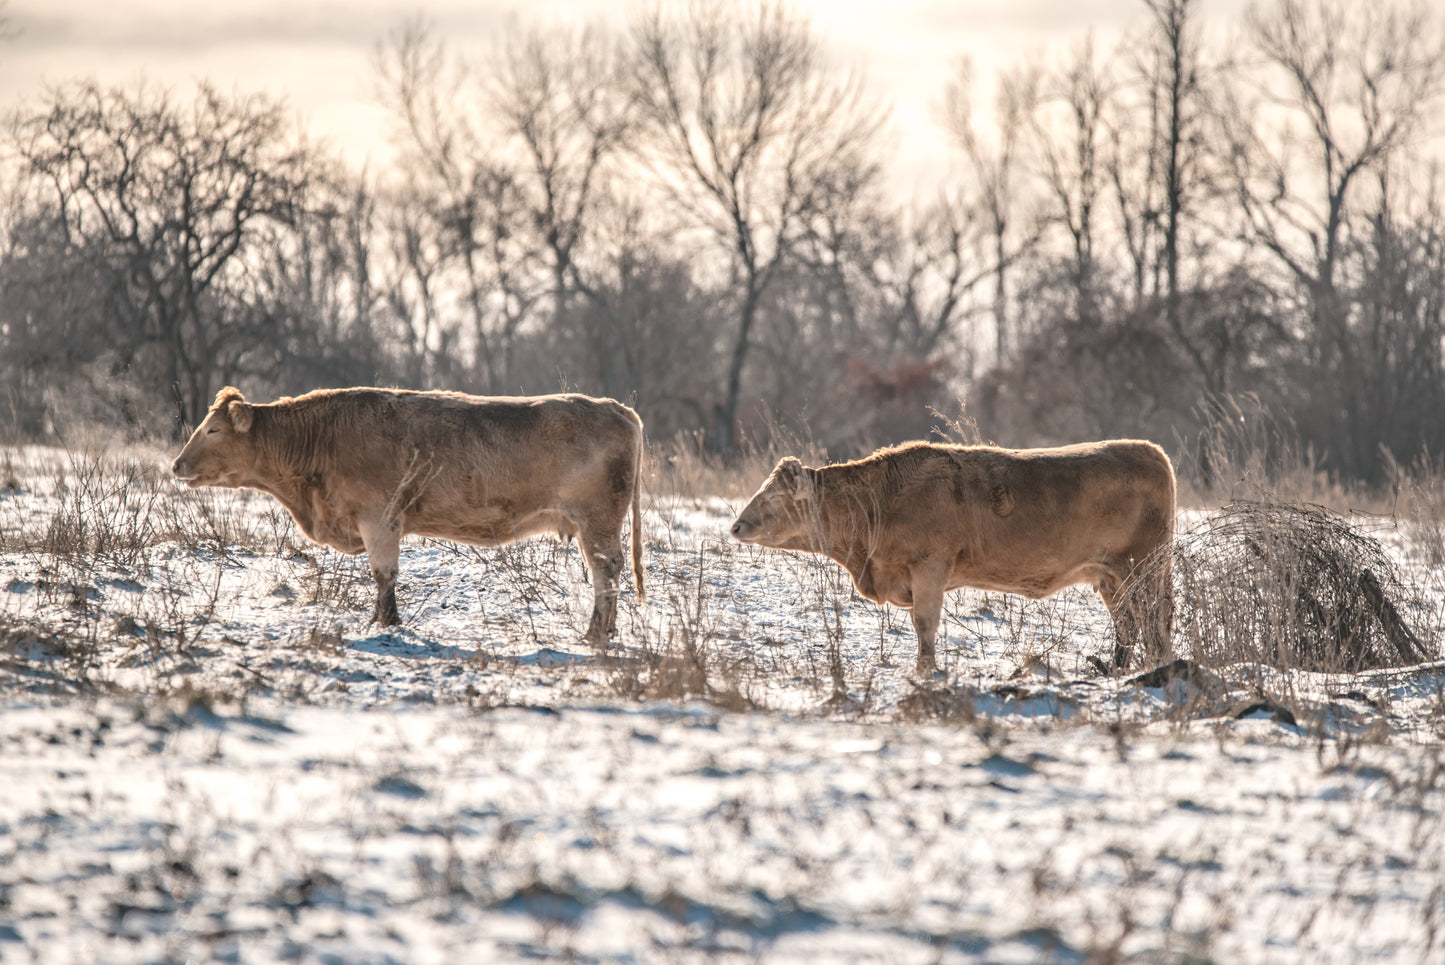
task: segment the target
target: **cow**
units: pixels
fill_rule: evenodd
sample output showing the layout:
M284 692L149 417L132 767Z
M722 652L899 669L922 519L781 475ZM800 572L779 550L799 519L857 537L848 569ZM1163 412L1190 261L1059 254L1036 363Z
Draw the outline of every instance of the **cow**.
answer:
M1041 599L1075 583L1095 586L1115 621L1114 671L1124 668L1141 636L1153 657L1168 653L1172 608L1170 561L1175 511L1175 478L1169 458L1158 446L1146 441L1114 440L1051 448L1022 450L916 442L879 450L864 459L811 469L794 457L783 458L734 521L730 533L738 540L767 547L824 554L846 568L858 592L868 600L909 608L918 640L916 674L936 674L935 641L945 592L965 586Z
M351 555L366 553L378 592L373 620L388 627L400 624L395 593L401 537L412 534L484 546L500 545L545 532L576 538L591 579L595 599L586 638L602 649L615 630L619 577L624 566L621 528L630 509L632 565L638 599L644 598L639 498L644 429L636 412L619 402L573 394L532 397L482 397L453 392L362 387L319 390L265 404L249 403L237 388L225 386L172 465L173 475L191 487L255 488L278 499L310 540Z

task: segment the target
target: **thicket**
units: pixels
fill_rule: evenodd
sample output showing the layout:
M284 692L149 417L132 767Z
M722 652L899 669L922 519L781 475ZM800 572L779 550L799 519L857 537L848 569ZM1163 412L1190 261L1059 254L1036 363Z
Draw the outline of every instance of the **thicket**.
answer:
M834 455L923 434L963 404L985 438L1014 446L1133 434L1165 442L1195 479L1212 482L1198 439L1243 409L1274 413L1327 475L1375 484L1445 446L1445 222L1434 169L1445 90L1445 20L1428 1L1273 0L1233 24L1206 24L1195 0L1141 0L1138 28L1111 53L1084 37L1056 64L1023 63L997 77L988 110L966 63L942 89L958 174L902 203L888 178L887 111L860 75L838 68L807 21L776 3L662 7L634 16L627 31L508 26L489 51L454 51L425 24L411 21L378 42L374 77L397 127L398 159L382 169L350 170L302 135L284 103L256 94L105 87L80 78L15 111L5 130L0 239L0 425L15 439L45 438L87 424L171 437L196 421L219 386L234 382L258 399L327 385L378 383L496 393L574 389L631 400L657 439L691 438L705 452L732 454L780 429L804 433Z

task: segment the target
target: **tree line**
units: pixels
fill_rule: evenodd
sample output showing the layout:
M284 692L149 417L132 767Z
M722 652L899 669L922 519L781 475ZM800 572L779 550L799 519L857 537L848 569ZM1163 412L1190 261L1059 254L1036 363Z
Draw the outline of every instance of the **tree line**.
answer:
M656 439L686 435L719 454L781 429L805 432L838 455L922 434L962 402L984 436L1012 446L1134 435L1181 447L1246 399L1279 417L1339 477L1377 482L1386 469L1445 449L1445 217L1438 192L1439 129L1445 86L1445 23L1427 0L1272 0L1210 33L1195 0L1141 0L1137 27L1112 51L1082 35L1062 57L1010 66L984 87L962 61L939 93L956 172L904 202L888 180L889 111L860 74L837 65L808 21L779 1L638 8L625 28L510 23L488 51L455 51L424 21L405 22L376 44L372 75L398 139L394 163L357 171L308 138L284 102L259 94L70 82L15 110L6 125L0 241L0 403L16 437L42 438L70 419L173 435L198 422L218 387L234 382L258 398L328 385L377 383L501 394L575 389L631 401Z

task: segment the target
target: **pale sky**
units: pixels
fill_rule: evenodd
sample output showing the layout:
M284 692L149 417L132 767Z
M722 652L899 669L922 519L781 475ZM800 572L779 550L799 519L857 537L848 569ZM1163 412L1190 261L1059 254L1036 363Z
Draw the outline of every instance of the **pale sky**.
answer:
M454 51L470 58L484 55L501 24L513 12L527 22L604 20L621 25L642 0L539 0L526 5L499 0L206 0L11 0L3 9L16 36L0 43L0 110L41 97L47 86L92 76L104 84L130 85L143 77L183 93L189 83L205 78L224 91L262 91L285 97L313 138L326 138L358 166L368 156L385 161L387 119L374 102L371 57L377 41L407 18L421 14ZM1144 26L1148 12L1139 0L794 0L791 8L808 16L824 46L840 63L863 69L875 91L891 104L894 142L893 178L901 183L918 182L930 190L947 171L950 153L935 116L957 59L972 56L981 81L1029 56L1056 59L1093 29L1100 52L1109 50L1124 30ZM1200 14L1239 10L1245 0L1199 0Z

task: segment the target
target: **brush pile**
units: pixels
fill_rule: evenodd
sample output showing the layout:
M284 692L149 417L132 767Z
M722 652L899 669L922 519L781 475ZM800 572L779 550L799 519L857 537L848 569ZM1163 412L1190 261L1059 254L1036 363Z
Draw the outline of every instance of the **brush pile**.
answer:
M1260 663L1283 669L1342 672L1417 664L1433 658L1430 649L1400 614L1418 603L1379 541L1352 528L1347 519L1321 506L1266 500L1236 500L1178 538L1174 550L1175 594L1174 641L1200 663L1216 666L1242 662Z

